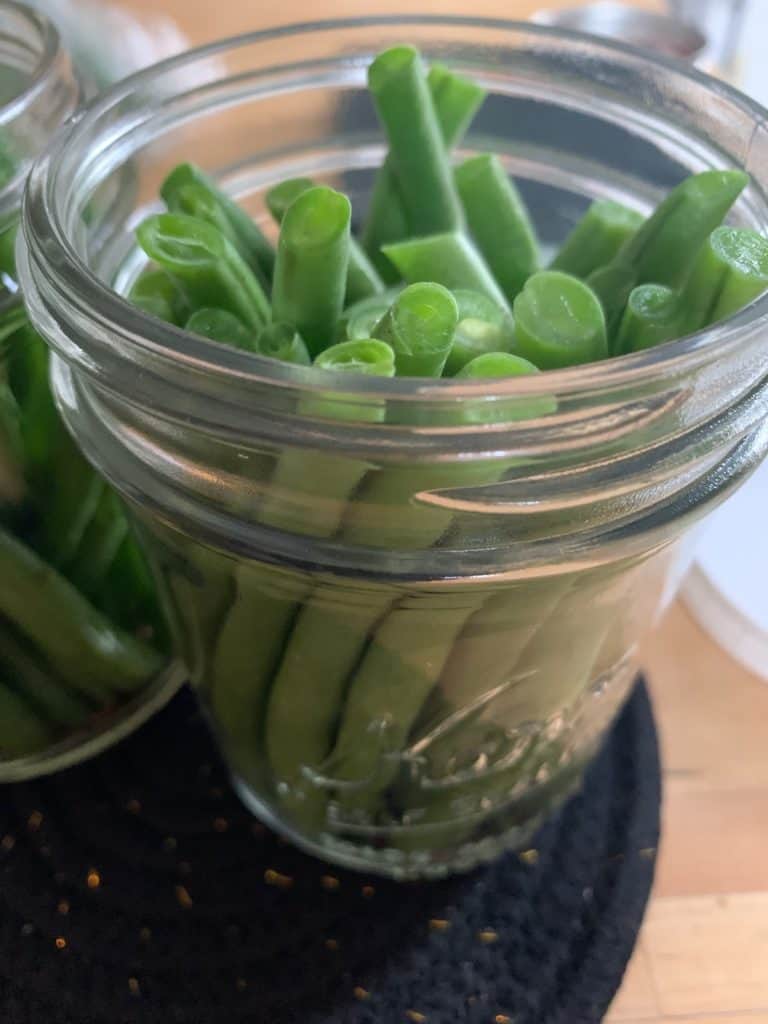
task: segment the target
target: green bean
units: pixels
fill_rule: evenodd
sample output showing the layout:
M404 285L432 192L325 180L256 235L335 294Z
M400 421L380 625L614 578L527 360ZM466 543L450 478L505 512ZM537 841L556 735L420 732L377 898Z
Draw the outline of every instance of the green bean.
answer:
M506 172L498 157L491 154L481 154L465 161L455 171L456 183L470 230L480 251L507 300L511 303L522 288L527 278L538 269L540 258L538 244L530 217L515 185Z
M265 730L266 750L283 806L306 826L321 824L325 813L327 793L319 790L312 776L322 772L325 759L330 752L347 682L361 657L371 631L395 600L396 592L393 587L361 584L351 588L330 583L319 587L307 598L296 619L269 697Z
M46 466L50 473L47 492L37 492L35 498L37 521L35 531L35 545L43 556L56 566L63 566L72 562L107 486L88 463L63 425L59 421L56 433L50 438Z
M260 743L268 686L278 665L290 629L301 603L310 591L310 582L296 574L281 573L264 564L244 564L237 568L237 595L218 640L212 671L212 704L216 717L233 739L243 771L253 767L253 753ZM259 514L261 523L275 528L328 538L335 534L350 495L369 468L365 462L322 451L313 452L285 450L279 460ZM388 345L376 340L340 343L317 356L316 366L339 374L394 376L394 355ZM384 418L384 407L376 402L351 403L338 393L322 391L300 403L301 414L331 419L376 422ZM311 503L311 518L307 513Z
M149 639L158 647L164 642L166 630L164 615L148 562L129 524L129 530L114 559L101 589L94 602L102 611L123 628Z
M456 376L461 379L497 378L528 375L538 372L538 368L528 360L516 355L504 352L493 351L480 354L468 362Z
M54 737L54 733L50 726L20 697L15 693L5 681L0 681L0 758L10 758L21 757L34 753L48 746Z
M258 280L232 243L214 227L206 222L186 215L169 213L150 216L138 226L137 235L139 243L150 258L168 272L183 281L187 291L198 307L211 307L224 309L236 315L251 329L260 329L268 322L270 315L268 301Z
M62 571L81 593L92 599L100 592L120 548L128 535L129 527L123 506L116 494L105 484L96 508L70 564L63 566Z
M442 825L440 842L456 844L466 837L485 815L492 812L494 801L507 796L529 763L529 727L547 722L580 696L595 676L595 665L620 605L615 588L628 589L620 569L614 566L584 573L528 581L495 594L476 611L460 634L441 677L438 690L442 704L456 715L445 718L413 745L409 755L423 765L417 779L400 797L404 807L421 809L411 817L420 825ZM418 849L421 841L418 833L405 833L397 842L404 849Z
M402 200L393 169L393 160L388 156L378 171L373 188L363 234L363 245L386 282L390 283L397 279L391 263L381 252L382 245L407 238L409 231ZM450 150L460 141L486 95L484 90L472 81L452 72L440 64L434 64L426 77L445 148Z
M307 452L286 450L279 460L260 512L261 523L281 529L321 537L333 536L339 526L348 498L369 468L368 464L356 459L340 458L331 452L319 451L308 457ZM344 373L391 377L395 371L395 357L391 347L382 341L369 339L343 342L331 347L317 357L314 365L321 369ZM384 415L383 407L376 403L349 402L336 394L321 394L316 397L304 400L301 405L302 414L338 421L356 421L380 422ZM310 503L312 507L311 520L306 513Z
M62 424L54 403L49 384L49 351L47 345L27 322L12 339L8 368L8 382L18 407L23 448L23 466L32 494L45 493L47 504L50 500L51 491L58 487L59 474L68 472L69 451L74 447ZM63 454L58 450L60 446L66 449ZM84 460L79 455L80 465L84 465Z
M373 329L402 289L404 285L398 285L387 289L383 292L363 299L346 307L337 326L337 341L364 339L370 337ZM365 333L361 332L365 324Z
M679 336L683 333L684 313L678 292L663 285L646 284L636 287L630 294L615 343L614 349L616 354L624 354L650 348Z
M768 241L753 231L728 227L722 227L715 230L700 251L689 280L679 301L684 315L684 327L681 333L690 333L723 320L750 303L768 288Z
M179 165L170 173L161 187L160 192L167 205L171 208L176 205L178 196L181 190L190 185L194 185L198 189L204 189L208 195L210 202L216 204L224 214L237 241L237 247L252 270L261 274L267 282L271 279L275 257L271 245L252 218L234 201L220 190L212 180L198 167L189 163L184 163Z
M316 356L314 364L317 368L330 371L375 376L393 377L396 371L397 351L394 346L377 339L359 339L338 343ZM312 412L318 413L338 419L363 419L369 422L378 422L381 418L381 409L375 405L369 414L363 406L350 408L338 405L334 400L321 399L318 405L318 400L311 400ZM436 319L440 314L441 309L435 312ZM429 298L423 297L422 301L427 302ZM433 301L440 302L432 297Z
M454 334L453 343L445 366L444 375L450 377L461 375L462 370L475 358L484 354L503 352L506 347L512 348L513 341L505 331L497 325L487 321L471 318L466 318L459 321Z
M457 303L459 311L459 320L468 319L474 319L486 322L497 326L503 330L505 336L511 345L514 338L514 326L513 319L506 305L500 305L484 294L467 288L453 288L452 291Z
M234 598L223 620L216 643L211 668L210 700L217 726L222 729L233 745L234 762L245 775L254 770L254 757L261 744L267 684L273 675L297 609L309 590L309 585L267 565L242 563L235 568L235 589Z
M714 229L718 226L749 180L747 174L741 171L710 171L688 177L675 188L622 247L611 262L590 275L588 281L603 305L609 337L613 338L620 323L629 294L636 285L647 283L663 284L675 288L687 280L700 249Z
M437 377L441 375L451 346L458 319L458 306L452 294L441 285L432 283L417 283L409 286L401 292L373 330L372 335L390 344L394 353L396 369L399 376Z
M750 177L741 170L709 171L689 177L673 190L618 253L617 260L636 267L638 283L659 283L676 288L685 282L700 248L719 225L748 182Z
M637 232L645 219L638 212L612 200L599 200L592 203L587 211L574 227L561 246L551 264L549 269L558 270L585 279L594 271L612 261L629 238Z
M94 707L79 694L68 688L49 667L43 664L6 623L0 621L0 662L7 678L12 678L16 688L27 702L41 714L44 719L60 727L73 730L82 726L93 713Z
M404 596L378 627L350 684L335 745L328 759L334 779L343 785L338 794L338 802L345 811L374 811L384 790L391 784L399 768L398 758L414 722L432 688L437 681L456 637L474 608L472 595L459 594L437 600L431 593Z
M197 310L190 316L185 325L185 329L190 332L233 347L247 351L258 351L255 329L250 329L236 316L232 313L222 309L204 307Z
M350 236L349 259L345 297L345 304L351 304L384 291L384 284L372 262L355 238ZM267 205L279 225L287 209L297 197L316 185L311 179L303 178L287 179L271 189L266 196Z
M335 779L357 783L338 794L339 803L347 809L373 810L380 792L394 779L399 765L387 755L405 740L450 655L456 637L483 597L474 590L454 595L405 595L380 624L350 682L337 742L328 760ZM453 515L449 509L409 509L409 501L419 489L487 484L497 480L509 464L505 461L494 460L474 466L468 465L395 469L370 475L357 501L351 505L344 524L343 540L379 544L383 537L386 547L406 547L417 537L418 546L430 546L444 533ZM519 408L503 403L493 411L479 409L485 403L468 403L461 415L477 423L527 417L532 410L526 399ZM508 375L517 376L538 372L530 363L501 354L492 360L481 357L470 372L473 377L499 374L501 360ZM389 509L390 519L405 519L383 530L379 522L366 520L367 510L379 506ZM325 641L333 645L335 635L328 628ZM358 508L363 510L356 523L351 515ZM291 646L302 642L295 634Z
M461 141L475 115L486 97L486 91L474 81L454 72L440 62L435 62L431 66L427 75L427 81L439 127L446 149L450 150Z
M380 53L368 68L369 89L388 138L391 158L410 231L416 234L427 234L459 228L462 224L462 212L452 177L445 144L438 123L420 55L412 46L398 46Z
M466 289L452 289L459 309L459 320L444 371L444 376L455 376L464 365L480 354L491 352L510 352L514 347L514 322L510 313L483 294Z
M334 341L337 323L343 308L349 258L350 221L351 209L347 197L321 185L302 193L287 210L282 222L275 265L273 288L273 317L275 321L284 321L296 327L313 357Z
M152 551L157 572L164 582L168 601L168 616L175 642L175 646L190 673L190 679L195 686L202 687L210 681L216 656L219 634L226 616L235 601L236 585L232 559L197 542L192 542L176 531L153 524Z
M299 177L284 180L269 189L265 197L266 204L275 222L280 225L287 210L298 197L310 189L317 187L312 179L304 177Z
M376 327L392 305L393 299L382 297L380 302L375 305L370 305L357 313L345 314L347 340L364 340L374 336Z
M447 232L403 241L383 246L382 250L408 283L427 282L439 283L452 290L462 288L479 292L503 308L508 308L505 298L479 252L470 240L462 232Z
M306 344L293 326L286 323L271 323L259 334L256 344L256 350L260 355L299 365L309 366L311 361Z
M590 362L605 358L608 354L605 318L600 303L590 288L579 279L556 271L542 271L530 277L514 304L516 351L542 369L552 369Z
M128 294L129 300L141 310L176 326L184 326L189 316L190 306L189 301L180 283L164 270L157 268L150 268L144 270L132 286Z
M142 642L114 627L70 584L28 548L4 530L0 528L0 574L4 582L0 592L0 612L33 642L66 682L80 693L102 701L109 691L130 692L145 684L161 668L161 660L158 654Z

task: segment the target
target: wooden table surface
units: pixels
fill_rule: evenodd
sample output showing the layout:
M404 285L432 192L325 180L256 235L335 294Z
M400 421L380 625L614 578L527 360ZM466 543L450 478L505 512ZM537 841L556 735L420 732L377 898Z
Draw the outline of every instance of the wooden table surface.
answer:
M634 960L608 1018L614 1024L768 1024L768 686L735 664L696 625L681 605L674 606L644 654L661 734L664 763L664 829L654 893ZM194 44L281 21L400 10L486 14L525 18L540 6L566 6L569 0L439 0L390 0L371 4L363 0L327 0L313 5L306 0L282 0L277 10L252 0L227 0L212 6L208 0L123 0L126 5L149 14L159 10L175 18ZM661 1L649 0L642 6L660 8Z

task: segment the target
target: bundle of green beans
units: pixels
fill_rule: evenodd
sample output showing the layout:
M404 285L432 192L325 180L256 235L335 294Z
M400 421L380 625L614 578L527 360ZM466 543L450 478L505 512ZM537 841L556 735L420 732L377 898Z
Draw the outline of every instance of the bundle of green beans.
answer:
M28 324L24 311L13 293L15 225L10 224L0 239L0 273L4 287L0 300L0 762L41 752L62 740L109 724L104 713L119 707L155 678L164 662L165 631L153 580L119 499L86 462L60 420L49 385L47 346Z
M480 380L534 374L635 352L716 323L759 295L768 287L768 242L752 232L720 225L748 180L741 171L709 171L684 180L648 218L613 201L595 201L545 269L535 231L518 190L495 155L478 153L454 167L450 155L484 99L481 87L440 65L427 70L414 47L400 45L379 55L369 67L369 88L389 142L359 239L351 235L351 205L346 195L302 177L274 185L265 199L279 230L274 251L262 230L196 166L180 164L160 189L168 210L145 220L137 238L150 261L129 293L144 310L205 337L268 357L346 374ZM185 542L181 561L170 566L169 585L195 677L204 689L237 770L306 832L390 822L443 827L455 816L509 794L525 772L533 779L551 754L518 741L531 723L545 723L579 699L615 642L616 608L633 599L634 563L602 567L496 588L418 588L300 573L255 561L238 562ZM288 449L264 464L258 521L274 529L374 548L426 551L448 534L460 543L461 528L449 507L419 500L425 492L494 483L511 467L505 459L374 465L325 450ZM408 415L427 427L543 418L557 408L552 398L465 402L458 411ZM374 425L393 415L384 405L348 403L333 394L304 400L299 414ZM474 774L479 750L494 772L487 786ZM495 758L488 758L488 734L495 733Z

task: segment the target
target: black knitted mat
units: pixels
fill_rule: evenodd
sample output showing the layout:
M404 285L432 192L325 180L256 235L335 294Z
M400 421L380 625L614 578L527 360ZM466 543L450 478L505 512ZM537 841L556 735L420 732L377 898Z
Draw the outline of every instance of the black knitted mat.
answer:
M93 762L51 778L0 789L0 1020L5 1024L369 1024L596 1024L608 1009L632 950L651 885L659 826L660 781L655 729L646 689L640 684L587 778L584 790L541 830L531 848L459 878L422 884L386 882L326 866L288 846L252 819L234 797L190 693L183 693L135 736Z

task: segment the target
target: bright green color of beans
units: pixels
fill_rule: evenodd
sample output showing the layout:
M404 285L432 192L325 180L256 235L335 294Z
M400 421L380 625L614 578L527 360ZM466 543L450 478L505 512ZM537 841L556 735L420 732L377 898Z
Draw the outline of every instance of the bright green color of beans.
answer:
M459 320L444 372L444 376L455 376L464 365L477 356L489 352L510 352L514 346L514 323L511 314L484 295L467 289L452 289L459 309Z
M474 117L486 97L486 91L475 82L453 71L441 63L437 62L432 64L427 75L427 81L439 127L446 149L450 150L462 140Z
M236 745L236 760L247 766L259 744L269 682L278 666L291 625L311 585L297 576L273 570L269 566L245 563L236 569L236 597L225 619L216 648L212 669L211 702L217 718ZM312 454L285 449L278 462L260 510L260 521L269 527L329 538L337 531L349 498L368 469L368 464L320 450ZM390 347L376 340L339 343L320 354L316 361L317 368L338 374L394 376L394 356ZM370 401L364 406L337 393L322 391L301 403L302 414L331 419L376 422L384 418L384 407ZM306 512L309 503L312 507L311 521Z
M681 336L684 318L684 313L678 292L663 285L648 284L639 286L630 294L615 343L615 354L625 354L653 347L677 337Z
M369 89L388 138L390 155L409 229L413 234L426 234L455 229L462 225L463 217L452 177L445 144L439 127L421 58L417 50L409 46L399 46L383 51L368 68Z
M460 288L479 292L503 308L507 308L506 300L494 278L474 244L461 232L447 232L439 234L410 239L383 246L383 252L408 283L436 282L452 290Z
M398 281L399 275L391 262L382 252L385 245L407 238L410 233L399 187L390 161L388 157L376 176L370 198L362 236L362 243L365 250L385 284L391 285Z
M516 351L542 369L554 369L600 360L608 355L605 319L600 303L589 287L579 279L556 271L543 271L530 277L514 304Z
M513 354L498 351L483 353L477 356L465 365L456 377L461 379L496 378L528 375L539 372L537 367L528 360Z
M683 292L680 303L684 314L684 333L689 333L721 321L750 303L768 288L768 241L753 231L729 227L720 227L714 231L699 253L690 278Z
M360 339L338 343L321 353L315 360L314 365L318 368L330 371L389 377L395 376L396 352L392 346L376 339ZM334 402L333 409L333 418L357 420L361 415L366 418L360 409L351 414ZM328 402L322 401L323 414L327 416ZM317 413L317 401L313 403L313 411ZM377 411L376 418L380 417Z
M540 260L538 244L530 217L515 185L506 172L498 157L491 154L481 154L467 160L455 170L455 178L469 228L481 253L507 300L511 303L522 288L527 278L537 270Z
M267 192L265 198L266 204L277 225L281 224L286 211L298 197L308 190L317 186L312 179L304 177L298 177L285 180L270 188Z
M197 310L190 316L185 325L186 330L197 335L246 351L257 351L256 331L247 327L237 316L227 310L204 307Z
M6 623L0 622L0 676L13 681L16 690L22 695L23 699L47 721L61 728L75 729L83 725L93 713L94 707L79 694L68 688L51 670L49 666L43 664Z
M21 697L17 695L5 680L0 680L0 757L7 758L21 757L32 754L48 746L54 737L54 731Z
M748 177L743 171L708 171L687 178L672 191L622 247L611 262L590 275L588 281L603 305L609 338L614 338L631 291L637 284L654 283L677 288L687 280L700 249L711 233L721 222L747 183Z
M145 312L176 326L183 326L189 317L190 309L189 301L180 283L162 269L150 268L144 270L129 291L128 297L131 302Z
M198 308L209 307L225 309L237 316L251 329L261 329L269 320L269 303L258 280L232 243L219 231L208 223L184 214L169 214L152 215L141 223L136 232L139 243L150 258L169 273L182 280L188 293Z
M441 375L450 349L458 319L458 306L452 294L438 283L417 283L409 286L401 292L373 330L373 335L392 346L395 356L395 365L399 376L437 377Z
M659 283L674 287L680 286L687 278L700 247L719 225L748 182L748 175L742 171L709 171L688 177L672 191L621 250L617 258L621 262L636 267L638 283Z
M349 257L351 207L347 197L326 187L319 186L302 193L287 210L282 222L275 265L272 300L274 320L295 325L313 357L333 342L344 303Z
M393 160L388 156L378 171L373 188L363 234L363 245L386 282L393 282L397 277L390 262L381 253L381 246L407 238L409 231L402 200L393 169ZM485 97L485 91L474 82L451 71L441 64L433 64L427 76L427 81L439 127L446 149L450 150L460 141Z
M384 291L384 284L370 259L354 237L350 237L349 263L348 267L345 300L345 304L352 304ZM279 225L282 221L285 212L297 197L315 186L311 179L303 178L287 179L267 192L266 200L270 211Z
M258 271L267 282L271 279L274 262L274 253L270 244L253 219L234 201L221 191L215 183L198 167L189 163L179 164L168 176L159 190L170 210L180 202L178 196L184 188L193 185L197 190L204 189L208 196L209 202L215 204L225 216L235 237L238 250L254 272Z
M444 374L451 377L459 375L463 368L477 357L487 353L503 352L506 347L512 347L513 341L505 331L496 324L473 318L466 318L459 321L456 328L450 352L445 367Z
M159 655L145 644L115 627L84 599L79 592L27 547L4 530L0 529L0 575L4 581L0 593L0 612L33 642L70 686L82 694L103 701L105 692L131 692L147 682L162 667Z
M511 343L514 337L514 326L512 317L506 305L500 305L484 294L467 288L452 288L459 310L459 320L468 319L475 319L487 322L502 328Z
M551 264L549 269L561 271L585 279L594 271L612 261L626 242L637 232L645 219L636 211L612 200L599 200L592 203L585 214L574 227L561 246Z
M286 323L271 323L259 334L256 344L256 351L261 355L294 364L308 366L312 362L306 344L293 326Z

